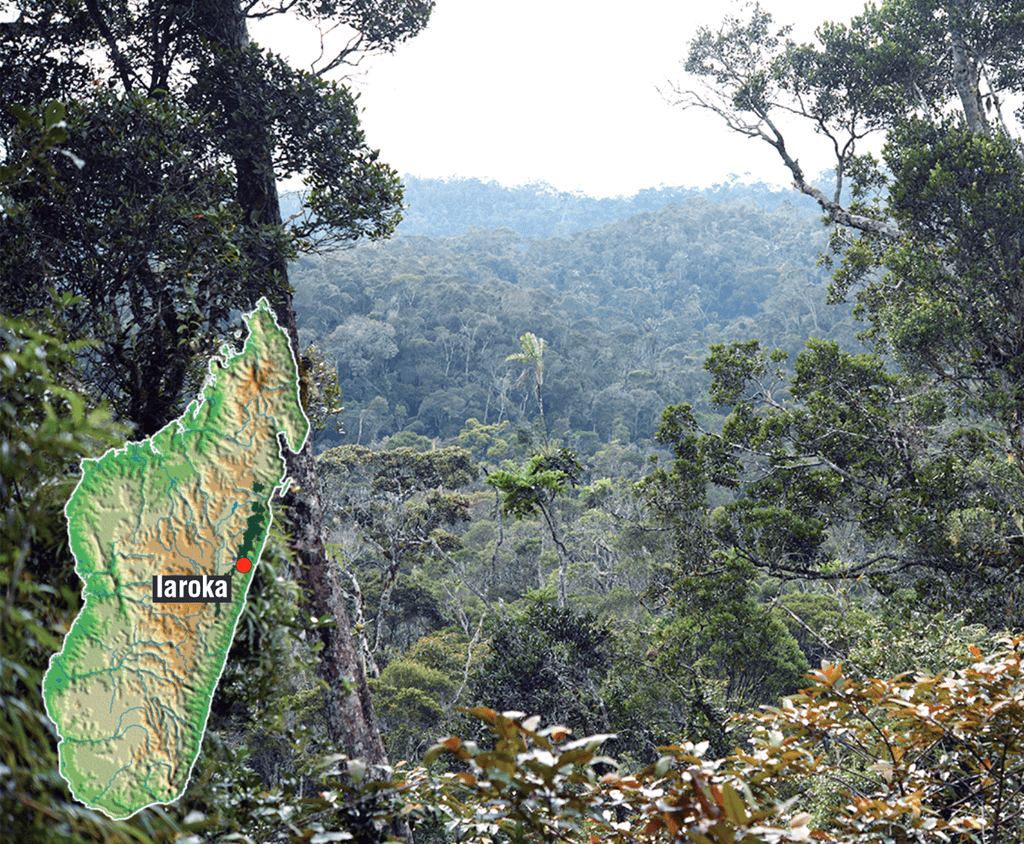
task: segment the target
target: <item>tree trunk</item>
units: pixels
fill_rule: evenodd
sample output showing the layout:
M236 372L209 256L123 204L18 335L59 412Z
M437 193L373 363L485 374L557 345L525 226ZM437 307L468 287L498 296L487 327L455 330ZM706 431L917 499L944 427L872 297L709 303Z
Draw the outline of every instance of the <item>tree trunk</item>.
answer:
M976 135L988 133L989 127L982 102L979 87L979 70L958 28L954 27L951 34L953 66L952 71L952 78L963 108L966 121L972 133Z
M337 568L327 557L324 544L323 495L310 440L306 444L298 454L286 450L286 466L293 485L283 500L298 568L297 575L304 588L304 611L319 618L329 616L336 624L315 631L324 646L319 656L318 671L327 684L325 707L331 739L347 754L380 769L388 763L339 580ZM246 119L247 112L234 94L228 94L223 101L223 113L230 116L229 132L246 138L245 154L236 157L237 198L245 214L259 224L280 226L282 221L273 167L273 145L267 126L257 118ZM201 12L207 33L217 52L223 51L225 58L248 47L249 41L246 19L237 0L213 0ZM270 247L263 271L281 283L281 293L274 304L276 317L298 354L298 337L291 295L287 288L288 270L286 258Z
M544 518L548 525L557 552L559 563L558 582L557 587L558 607L564 609L567 604L566 576L569 556L568 551L562 539L558 523L558 515L554 508L553 495L548 506L542 501L538 500L539 507Z

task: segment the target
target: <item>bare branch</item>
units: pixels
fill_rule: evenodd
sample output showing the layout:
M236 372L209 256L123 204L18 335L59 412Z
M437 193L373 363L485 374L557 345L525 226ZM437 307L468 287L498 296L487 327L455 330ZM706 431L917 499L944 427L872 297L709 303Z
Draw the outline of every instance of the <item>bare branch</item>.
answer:
M775 596L770 600L770 605L780 608L792 618L808 633L830 652L842 659L846 658L846 652L836 647L830 643L808 625L803 619L784 604Z
M761 569L775 573L780 572L797 576L803 579L826 581L846 580L854 577L858 579L892 575L919 566L928 566L926 562L905 558L897 554L885 553L875 555L851 567L836 571L824 571L802 567L791 566L774 561L768 562L747 552L741 550L737 552L749 562ZM884 560L896 561L896 565L881 569L871 569L871 567Z
M792 158L785 146L785 141L781 133L766 115L764 121L771 129L775 139L770 138L766 135L761 136L777 151L793 177L793 184L802 193L815 199L832 222L891 239L900 237L900 229L895 225L884 220L880 220L852 213L841 206L837 199L830 198L820 190L807 182L798 161Z
M431 535L430 542L434 551L452 566L465 586L485 604L489 611L496 615L499 615L498 611L493 606L486 595L473 584L472 579L467 576L465 571L461 564L443 550L437 542L435 538Z
M119 47L116 39L106 22L96 0L86 0L86 7L90 16L100 32L110 51L114 65L126 91L131 92L134 86L132 80L133 74L129 63Z
M474 647L479 643L482 632L485 616L481 615L474 635L467 647L467 656L462 681L459 688L446 708L445 715L450 714L451 710L464 693L467 686L473 654Z
M311 64L311 74L320 77L342 65L354 68L359 66L366 54L363 49L365 37L362 33L356 33L349 40L324 67L316 68L316 64L323 58L325 52L324 31L321 31L320 43L321 47L320 54ZM331 28L328 32L332 31L341 24ZM357 57L353 60L349 59L352 55Z

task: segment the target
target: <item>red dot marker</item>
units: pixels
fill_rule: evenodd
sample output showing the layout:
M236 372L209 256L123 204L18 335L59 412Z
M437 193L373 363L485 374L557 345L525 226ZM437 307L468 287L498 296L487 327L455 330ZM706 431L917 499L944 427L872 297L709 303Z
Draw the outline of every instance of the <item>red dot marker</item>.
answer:
M237 560L236 566L237 570L242 573L246 573L250 571L252 565L250 559L242 557Z

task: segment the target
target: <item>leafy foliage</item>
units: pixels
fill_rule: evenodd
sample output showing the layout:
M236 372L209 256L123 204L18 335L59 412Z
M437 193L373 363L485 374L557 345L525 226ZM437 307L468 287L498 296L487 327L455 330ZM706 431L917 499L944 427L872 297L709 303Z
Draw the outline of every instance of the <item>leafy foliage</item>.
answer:
M439 814L455 840L503 834L513 840L649 842L908 841L926 840L1007 841L1019 839L1024 751L1018 694L1021 668L1018 640L1006 640L1003 648L986 655L972 646L969 664L946 674L853 681L838 666L826 665L809 676L813 684L781 705L739 719L756 726L749 746L717 761L703 759L707 744L662 747L659 760L636 774L600 773L615 760L597 754L611 736L599 734L568 742L569 729L557 725L538 730L541 718L479 707L468 712L495 733L493 750L452 735L426 754L427 765L449 753L465 767L429 780L417 771L403 784L414 789L420 811Z
M716 511L712 524L716 538L756 566L774 574L836 580L863 576L885 594L901 583L942 605L960 606L957 596L970 584L967 602L994 623L1006 614L1020 561L1014 513L1020 493L1015 467L990 451L983 434L948 417L942 395L921 386L918 380L889 373L877 356L845 354L833 343L811 340L796 362L794 376L788 380L780 365L785 356L764 353L756 342L713 347L705 366L714 376L710 391L715 400L733 406L719 433L702 427L688 406L667 409L661 436L679 455L686 454L691 498L709 481L736 491L735 498ZM917 571L912 580L902 574Z
M563 448L551 453L539 453L534 455L517 471L502 469L488 474L486 481L504 494L502 505L503 512L520 519L537 511L542 505L550 502L555 495L578 483L582 469L574 452Z
M745 717L758 726L750 753L737 753L741 774L767 791L805 781L828 781L829 798L839 800L823 807L824 829L832 840L911 840L924 834L961 840L1010 841L1021 835L1022 724L1017 696L1021 669L1018 640L1006 640L1003 648L986 655L972 645L973 663L946 674L903 676L890 679L849 680L838 666L827 665L812 674L814 686L759 715Z
M4 189L2 273L22 283L4 287L0 307L15 313L40 314L48 307L50 290L82 297L61 311L62 330L71 338L98 341L81 349L79 379L84 389L107 399L117 417L135 424L140 435L149 435L175 415L195 389L205 361L229 335L229 316L265 295L281 310L289 292L283 284L284 262L318 238L322 245L390 234L402 196L397 177L365 144L352 95L345 87L291 68L282 60L255 47L228 49L247 13L239 8L147 3L100 7L92 3L71 3L59 11L48 2L20 4L18 21L3 30L4 61L16 55L21 61L0 98L6 172L16 172L37 141L33 120L61 135L63 157L54 157L45 181L15 177ZM351 60L360 50L385 50L423 29L432 3L397 4L304 3L303 14L315 21L340 13L361 32L338 60ZM279 174L304 174L309 184L308 208L286 227L266 191L267 169L276 167ZM107 87L99 84L91 56L104 55L112 74ZM36 119L32 104L56 97L66 102L66 118L51 105ZM247 157L262 143L269 151L258 166ZM246 11L264 17L284 10L262 7Z
M786 205L784 193L771 196L780 206L770 213L752 202L713 204L701 196L566 238L527 239L506 228L476 229L448 238L406 237L393 239L384 247L362 246L324 259L305 257L292 267L298 325L303 343L315 342L337 369L346 404L344 442L367 444L402 430L447 440L458 435L466 420L531 426L541 421L533 383L515 386L524 368L506 363L509 353L520 354L525 332L544 339L543 407L548 437L579 449L570 437L593 431L600 442L629 444L652 439L663 405L681 400L702 401L706 378L700 366L708 343L757 336L795 355L808 335L830 336L849 348L859 348L849 306L825 306L826 277L815 265L815 250L827 247L827 237L815 220Z
M475 479L478 471L467 451L455 446L424 452L406 446L377 452L361 446L343 446L325 451L318 461L331 497L328 509L336 526L336 537L349 565L370 550L365 564L380 570L380 590L373 631L373 645L366 644L372 662L376 653L384 656L392 597L399 597L402 587L412 585L400 579L400 572L411 572L415 566L436 556L449 558L462 544L453 530L469 519L469 501L460 489ZM361 619L364 611L360 589L354 613ZM430 604L423 594L418 594L413 603ZM420 614L441 614L422 605Z
M268 130L272 142L273 172L279 179L302 175L307 188L302 209L287 227L288 237L301 247L323 249L366 237L376 239L389 236L398 220L402 189L396 172L379 160L379 152L367 148L353 94L344 86L291 67L285 60L252 44L246 49L220 55L217 62L197 70L195 82L184 96L193 113L216 117L212 128L222 140L222 148L231 158L253 140L241 127L257 122ZM372 40L382 33L369 36L379 21L380 3L348 10L353 21L363 14L362 38ZM426 15L401 37L410 37L426 23ZM330 4L322 4L315 17L330 16ZM429 3L420 3L420 11L429 11ZM396 37L399 28L391 28L391 35Z
M564 608L567 602L566 581L569 553L564 542L557 512L554 507L555 495L565 491L567 485L576 486L583 470L575 452L568 448L549 449L533 455L517 472L504 469L493 472L487 476L486 482L503 494L501 508L503 514L512 515L517 519L539 512L543 517L556 547L559 559L558 598L560 607Z
M647 844L660 841L727 842L772 842L807 839L803 825L791 830L768 823L774 811L758 808L750 791L732 774L719 772L720 763L702 759L707 745L666 747L660 760L634 776L602 771L615 761L599 753L610 735L599 734L566 741L572 731L562 725L539 728L540 716L525 717L520 711L499 712L479 706L468 713L488 724L495 737L493 749L482 750L476 743L453 736L442 741L424 757L428 764L447 753L464 763L467 769L429 779L420 774L409 778L422 810L440 815L446 831L458 841L502 836L514 841L572 842L577 841Z
M430 801L432 809L446 819L445 828L458 841L503 834L513 841L572 841L582 837L588 823L604 822L599 807L572 786L591 786L597 778L594 766L603 760L595 752L608 736L592 736L578 742L565 742L569 729L557 726L537 730L541 719L537 716L528 719L518 712L499 713L479 706L468 713L489 725L496 738L493 750L483 751L474 743L451 737L428 751L424 761L429 764L447 751L468 765L469 770L447 775L446 787L438 788Z
M543 712L547 718L563 723L573 723L588 731L607 731L611 729L601 687L613 668L613 644L609 630L591 615L534 602L522 615L498 619L492 627L489 639L489 655L476 667L469 689L470 700L503 707L514 702L533 712Z
M209 151L217 139L207 120L191 114L171 98L151 100L135 95L98 94L68 106L66 147L76 158L55 160L54 185L33 182L11 191L16 213L0 222L5 247L0 255L0 272L22 283L4 286L0 306L9 312L40 315L49 307L53 290L70 297L58 313L63 331L73 340L88 339L94 342L77 347L81 387L108 400L118 417L135 422L146 436L165 423L200 385L205 360L227 339L231 311L251 306L260 293L279 299L281 293L256 282L251 254L257 243L272 242L289 251L283 233L242 225L242 211L233 200L233 186Z
M1019 432L1021 367L1024 353L1016 283L1022 269L1020 214L1024 206L1024 170L1019 143L1001 134L981 135L972 133L961 120L940 123L912 121L892 133L882 156L891 174L888 211L904 233L897 244L856 243L837 275L834 294L839 296L864 277L861 268L871 264L885 269L884 277L870 282L858 293L859 304L879 344L892 352L909 371L925 373L950 393L957 406L998 422L1004 445L1019 463L1024 457Z

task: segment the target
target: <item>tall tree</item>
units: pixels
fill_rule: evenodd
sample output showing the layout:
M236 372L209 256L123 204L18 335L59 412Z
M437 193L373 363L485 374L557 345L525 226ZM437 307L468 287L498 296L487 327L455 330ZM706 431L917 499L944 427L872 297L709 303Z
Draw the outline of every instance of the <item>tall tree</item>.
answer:
M98 340L107 357L82 363L82 377L145 436L174 416L188 392L187 362L202 338L227 330L231 310L268 294L296 349L298 342L286 266L295 249L319 235L335 242L389 234L397 221L402 193L395 173L365 146L353 97L344 87L323 80L323 72L353 62L365 51L390 50L425 27L434 3L424 0L260 3L225 0L201 4L150 2L116 4L39 2L21 3L19 19L0 30L0 65L6 71L2 105L27 105L54 97L82 104L83 115L96 117L70 126L81 138L48 190L25 184L2 223L21 238L5 271L26 277L20 311L45 310L55 294L73 336ZM378 766L386 761L335 572L324 554L321 493L310 447L287 458L293 487L285 502L310 614L335 618L337 625L317 631L324 642L319 667L328 687L326 706L332 738L348 752ZM348 44L316 72L299 72L249 41L248 20L292 12L323 26L341 24L354 33ZM142 158L103 147L106 130L121 131L127 111L145 117L188 143L148 150ZM292 173L306 176L310 214L290 227L283 226L275 179ZM110 248L92 249L94 227L108 225L112 215L125 220L123 273L111 274ZM197 216L213 225L217 246L194 261L167 261L196 241L206 243L204 233L178 223ZM75 283L83 266L108 295L95 301ZM18 148L18 127L2 114L6 150ZM138 371L139 360L165 353L174 350L151 370ZM198 182L206 192L183 203L180 198ZM132 405L137 386L157 398ZM67 230L45 220L81 222ZM219 272L238 255L233 274ZM105 84L111 94L96 95Z
M228 46L249 40L223 31L235 17L213 7L155 3L118 7L43 2L22 4L19 21L0 28L0 63L5 77L0 123L5 149L14 150L31 141L13 112L51 97L68 101L68 156L55 160L55 179L45 186L27 182L12 191L10 212L3 218L3 273L23 283L3 288L0 308L25 314L48 308L51 289L81 296L84 301L63 310L69 335L100 341L83 360L82 384L109 399L115 411L149 435L177 413L194 387L180 363L191 355L208 356L228 337L230 313L265 295L286 312L287 260L297 248L389 234L397 220L402 195L396 174L364 143L353 96L344 87L295 70L255 45L231 53ZM307 213L282 227L273 177L305 174L309 188ZM327 4L323 13L353 17L352 4ZM265 129L263 152L242 119ZM262 17L274 11L259 3L246 10ZM88 59L107 52L109 65ZM370 17L377 9L358 5Z
M456 562L449 556L460 548L462 542L450 530L469 520L469 499L457 491L474 480L478 471L468 452L456 446L421 453L407 447L375 452L363 446L344 446L326 450L317 460L329 495L328 507L338 523L355 532L360 542L369 548L381 574L381 594L374 626L374 644L363 638L368 669L374 678L381 676L376 660L385 655L385 626L396 581L403 567L408 570L416 562L434 555Z
M679 555L691 571L704 569L709 536L751 565L775 577L860 582L890 596L905 588L930 610L963 609L991 627L1019 623L1019 574L1022 563L1020 528L1021 487L1018 469L989 447L982 430L944 414L941 397L915 379L893 373L873 354L849 355L830 342L811 340L796 361L792 379L783 371L784 354L763 352L757 341L713 346L705 366L713 375L711 398L731 411L718 431L704 428L688 405L668 407L658 437L677 454L672 472L658 469L644 483L651 505L674 524ZM735 499L717 508L709 519L699 507L709 483L735 491Z
M532 382L534 395L538 405L542 431L546 443L547 441L547 427L544 415L543 394L544 371L545 367L543 357L544 348L546 344L544 339L537 336L530 332L526 332L520 339L522 351L508 356L505 361L522 364L523 368L516 385L520 387Z
M826 23L817 29L817 44L798 44L755 3L748 21L729 16L717 30L702 28L691 42L685 68L697 82L695 87L674 86L675 100L685 108L707 108L721 116L730 129L773 146L800 191L816 199L833 225L832 250L843 258L831 289L837 301L858 285L858 298L881 350L893 352L907 369L926 374L950 394L954 403L998 422L1005 449L1024 468L1024 305L1018 282L1022 265L1020 212L1024 201L1024 150L1011 134L1003 108L1004 100L1024 92L1024 4L991 0L891 0L868 8L847 25ZM835 186L830 196L807 181L781 120L794 115L809 122L831 147L835 160ZM868 135L884 135L882 162L860 151ZM843 200L848 179L851 199Z
M543 450L534 454L522 466L496 470L486 477L486 482L502 493L501 510L503 515L511 515L517 520L540 512L556 547L559 560L558 593L558 607L564 609L567 604L567 588L566 579L570 554L564 542L555 500L558 494L566 491L567 486L577 486L584 470L573 450L565 448Z
M321 632L323 647L319 668L328 688L326 706L332 737L350 753L377 767L387 762L361 661L352 633L336 567L327 557L324 546L324 523L322 490L311 450L308 446L300 453L287 455L288 471L297 487L287 494L286 504L301 577L308 588L309 609L316 617L331 616L338 624ZM257 95L265 78L260 54L250 43L245 12L238 0L225 0L200 7L196 27L209 37L213 59L208 66L208 79L201 73L199 90L222 118L236 174L236 197L239 206L254 224L278 229L282 223L274 169L275 142L272 118L260 107ZM287 254L269 248L265 254L264 274L270 278L287 280ZM279 322L286 328L294 347L298 348L298 333L289 295L275 307Z

